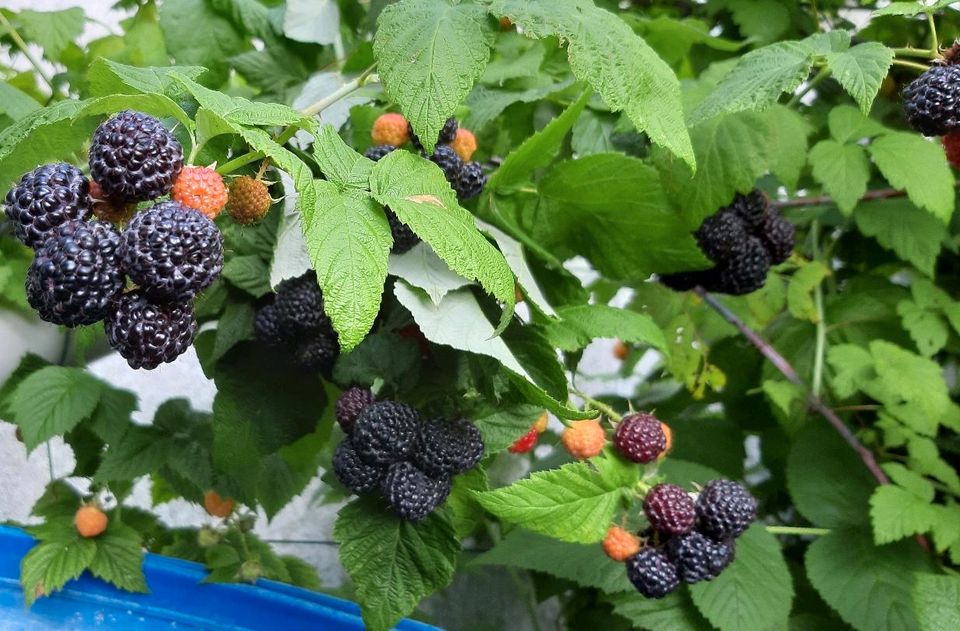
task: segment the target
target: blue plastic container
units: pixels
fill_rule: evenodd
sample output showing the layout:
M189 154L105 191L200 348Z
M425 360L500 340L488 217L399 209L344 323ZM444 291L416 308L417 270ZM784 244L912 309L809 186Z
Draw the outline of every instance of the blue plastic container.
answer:
M199 584L206 574L204 568L198 564L156 555L147 554L144 568L150 594L133 594L121 591L87 574L69 584L60 592L39 600L27 611L19 581L20 561L33 545L33 539L21 530L0 526L0 631L147 631L170 630L189 631L202 630L235 631L246 630L297 631L306 630L343 631L364 629L358 606L348 601L270 581L260 580L256 585L222 584ZM436 627L405 619L396 628L402 631L439 631Z

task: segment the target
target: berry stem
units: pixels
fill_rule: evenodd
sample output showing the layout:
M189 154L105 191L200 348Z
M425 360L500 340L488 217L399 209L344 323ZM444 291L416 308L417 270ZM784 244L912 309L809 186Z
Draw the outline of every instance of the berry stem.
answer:
M925 72L930 68L927 66L922 64L904 60L898 59L893 59L891 64L913 69L921 72Z
M892 48L892 50L897 57L913 57L927 59L933 59L939 56L938 54L933 54L931 50L923 48L907 47L901 47L897 48Z
M5 27L9 35L31 65L51 90L52 96L57 96L58 92L54 86L52 78L43 68L37 59L30 51L27 44L23 39L4 14L0 11L0 24Z
M928 8L926 11L927 20L930 28L931 46L931 58L935 58L939 56L939 44L936 25L933 15L933 10Z
M819 398L822 390L823 371L826 346L826 333L825 312L823 302L823 284L821 281L814 289L814 303L817 317L815 351L812 381L812 396ZM819 242L820 234L819 220L815 219L812 223L811 230L812 251L814 260L820 260L821 255Z
M768 533L784 535L813 536L821 536L831 534L831 530L826 528L802 527L778 526L766 526L765 529Z
M355 79L345 84L330 94L301 110L305 116L315 116L334 103L367 84L379 82L379 75L372 73L375 66L371 66Z
M618 422L622 420L622 416L610 406L587 395L578 389L571 387L571 390L586 403L595 410L604 414L615 421Z
M241 155L219 166L216 170L217 174L224 175L229 174L245 165L265 157L263 153L259 151L252 151Z
M693 291L722 317L736 328L751 343L793 384L805 388L805 384L791 364L756 332L749 327L734 313L701 287L697 287ZM853 450L857 452L864 464L880 484L889 484L889 479L880 467L873 453L863 445L832 409L827 406L819 397L809 393L806 398L808 406L824 417L834 428Z

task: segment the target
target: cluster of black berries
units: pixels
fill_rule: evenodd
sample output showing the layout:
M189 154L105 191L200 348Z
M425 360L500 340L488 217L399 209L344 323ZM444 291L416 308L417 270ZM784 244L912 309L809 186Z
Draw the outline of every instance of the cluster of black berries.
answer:
M337 421L347 435L337 448L333 460L334 473L340 482L354 493L365 494L379 490L393 512L401 519L415 522L423 519L444 502L449 494L453 477L474 467L484 455L484 445L479 430L466 419L448 420L440 418L422 422L418 412L405 404L393 401L377 401L368 389L354 387L345 391L336 405Z
M438 165L460 201L466 200L477 196L481 193L487 181L487 177L479 163L474 161L464 161L451 144L456 140L458 124L455 118L451 117L446 122L440 133L434 153L428 158ZM391 210L386 208L387 215L394 241L392 252L398 254L404 253L420 242L420 238L407 226L401 222ZM387 144L371 146L364 154L369 160L378 161L398 148L394 145ZM426 156L422 145L408 124L408 132L411 143L422 155Z
M329 318L325 313L323 297L315 272L312 270L298 277L284 280L278 285L273 302L259 309L255 321L255 331L258 339L266 344L284 349L292 355L295 364L305 370L329 375L340 352L338 337Z
M708 270L662 275L660 281L672 289L683 291L699 286L708 291L737 295L748 294L762 287L771 266L784 262L790 255L794 246L795 232L792 224L772 210L763 191L756 190L746 195L738 194L731 204L705 220L695 234L699 247L716 266Z
M628 577L638 591L647 598L662 598L676 589L681 582L690 583L714 579L734 560L735 550L734 540L747 529L756 517L757 502L741 484L727 480L714 480L707 483L695 500L679 486L668 484L659 484L653 487L645 498L643 509L650 526L646 543L639 552L627 559L626 564Z
M35 250L35 258L27 273L26 287L29 303L45 321L69 327L88 325L103 320L109 342L134 368L152 369L179 356L191 345L197 328L191 299L215 280L223 266L223 238L216 226L201 213L173 201L162 202L140 211L121 232L110 223L94 220L91 187L120 204L133 204L167 195L182 166L182 148L174 136L156 119L141 113L126 110L100 125L93 136L89 157L92 184L78 168L62 163L41 166L24 175L5 197L5 210L19 239ZM127 277L137 288L125 291Z
M902 93L903 105L908 123L916 130L926 136L943 136L960 129L960 65L958 61L960 51L955 47L947 51L944 56L944 63L934 65L909 84Z

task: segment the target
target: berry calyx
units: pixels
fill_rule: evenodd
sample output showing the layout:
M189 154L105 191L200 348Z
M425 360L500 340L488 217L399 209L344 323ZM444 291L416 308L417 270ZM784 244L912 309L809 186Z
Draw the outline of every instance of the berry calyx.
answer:
M546 431L548 426L549 416L548 412L544 411L538 418L534 423L533 427L537 432L541 434Z
M100 507L94 504L87 504L78 509L74 516L74 526L81 537L86 538L93 538L98 536L104 532L107 528L109 521L108 517Z
M618 423L614 436L614 443L618 451L625 457L634 462L645 464L656 460L666 449L666 436L661 422L652 414L644 413L634 413L626 416Z
M211 219L215 219L227 204L228 198L228 192L221 176L214 170L208 167L186 166L182 170L173 185L171 192L171 198L187 207L195 209Z
M638 553L641 548L641 542L637 536L618 526L611 526L608 530L605 538L602 543L603 550L608 557L613 560L619 562L623 562Z
M235 506L235 501L231 498L225 498L213 490L208 490L204 496L204 507L208 514L214 517L223 519L231 515Z
M655 486L649 491L643 502L643 511L651 527L658 532L673 535L683 534L693 529L697 519L696 505L690 495L680 487L674 484L662 483Z
M464 162L469 162L477 148L477 141L475 136L470 130L463 128L458 128L454 138L450 145Z
M676 568L664 554L656 549L648 547L626 560L627 576L639 593L648 598L660 599L679 588L679 577Z
M960 169L960 130L949 132L943 136L942 141L948 162L956 169Z
M509 453L522 454L530 452L535 446L539 439L539 433L535 427L532 427L528 432L516 440L508 449Z
M371 136L375 145L387 145L400 146L406 143L409 139L407 119L401 114L397 113L385 113L378 117L375 121L371 130Z
M585 459L600 455L606 442L606 432L597 418L592 420L575 421L561 433L561 441L568 452L578 459Z
M335 408L335 415L337 422L346 435L351 433L356 420L363 411L371 404L376 402L376 398L372 391L368 388L353 386L344 391L337 401Z
M255 224L264 218L273 204L267 186L263 181L247 176L242 176L233 180L229 188L227 210L231 217L238 223L245 225Z
M756 518L757 503L755 498L739 483L729 480L714 480L707 483L699 494L696 504L696 515L698 522L698 530L718 541L738 536L744 532Z

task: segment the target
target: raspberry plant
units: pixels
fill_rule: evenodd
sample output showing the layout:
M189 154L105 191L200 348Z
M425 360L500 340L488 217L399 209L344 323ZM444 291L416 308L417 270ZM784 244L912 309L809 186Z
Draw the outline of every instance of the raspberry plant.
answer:
M0 418L14 423L28 452L59 436L77 456L70 477L52 482L33 508L36 546L22 563L22 581L28 605L86 571L131 591L148 590L140 565L145 550L206 563L212 581L280 580L314 589L322 587L311 565L273 550L255 531L315 483L338 516L331 535L369 629L384 630L411 614L459 629L517 628L516 610L561 628L942 630L960 628L960 407L956 404L960 325L955 176L960 16L950 2L499 0L152 0L122 3L130 18L107 36L80 38L91 17L80 7L51 12L0 10L0 125L0 316L39 317L63 326L63 352L52 358L28 353L0 388ZM170 397L147 425L132 422L138 399L86 369L98 348L113 348L139 371L182 360L191 346L217 393L210 411ZM155 507L179 498L207 508L211 518L201 529L175 528L129 502L134 482L146 478ZM457 618L480 593L483 615ZM589 370L605 352L609 372ZM622 418L650 421L629 431Z

